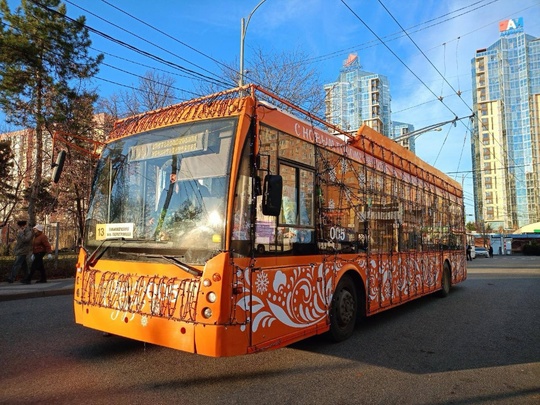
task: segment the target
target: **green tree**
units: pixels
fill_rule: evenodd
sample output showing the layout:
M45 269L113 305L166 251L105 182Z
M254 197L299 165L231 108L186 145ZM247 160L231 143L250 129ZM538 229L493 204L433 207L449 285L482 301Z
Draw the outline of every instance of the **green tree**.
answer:
M476 223L471 221L470 221L466 223L466 230L469 232L476 231Z
M80 99L95 98L95 92L85 88L85 82L96 74L103 56L90 57L88 50L91 44L84 16L74 20L66 16L66 7L58 0L22 0L20 5L15 11L11 11L6 0L0 0L0 105L6 114L9 123L33 129L35 134L34 160L35 168L29 195L28 213L30 222L35 223L37 205L42 185L44 136L53 132L55 125L64 123L72 118L73 107Z

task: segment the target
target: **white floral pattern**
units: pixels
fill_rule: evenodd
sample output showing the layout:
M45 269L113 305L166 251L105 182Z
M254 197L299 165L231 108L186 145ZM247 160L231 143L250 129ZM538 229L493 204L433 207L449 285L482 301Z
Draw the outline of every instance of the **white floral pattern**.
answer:
M269 327L276 321L293 328L300 328L315 324L323 319L327 314L331 298L331 277L325 276L329 271L322 262L318 267L314 266L301 266L293 268L292 271L279 270L275 271L263 270L255 276L255 290L251 291L249 269L245 270L244 279L246 283L244 289L246 295L237 302L238 306L247 311L250 304L253 317L251 329L255 332L260 328ZM273 279L270 287L270 278ZM327 268L331 265L326 263Z
M259 294L263 294L267 290L269 282L267 274L263 272L257 273L256 286L257 291Z
M255 272L253 289L251 285L251 268L245 268L240 278L244 293L237 301L238 307L252 314L251 329L254 333L263 328L269 328L276 322L295 329L317 324L327 317L333 293L333 282L345 261L336 261L282 269L265 269ZM419 254L418 256L404 255L384 256L360 257L353 263L366 283L368 312L376 312L382 308L409 300L439 288L442 274L442 256L438 254ZM463 255L455 254L450 257L453 283L466 279L466 270ZM245 330L246 324L241 329Z

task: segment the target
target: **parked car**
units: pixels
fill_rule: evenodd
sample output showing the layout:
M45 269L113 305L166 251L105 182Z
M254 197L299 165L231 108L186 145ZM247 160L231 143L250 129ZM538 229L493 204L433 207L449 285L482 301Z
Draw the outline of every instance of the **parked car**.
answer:
M487 249L483 247L475 247L476 258L477 257L482 257L489 258L489 253Z

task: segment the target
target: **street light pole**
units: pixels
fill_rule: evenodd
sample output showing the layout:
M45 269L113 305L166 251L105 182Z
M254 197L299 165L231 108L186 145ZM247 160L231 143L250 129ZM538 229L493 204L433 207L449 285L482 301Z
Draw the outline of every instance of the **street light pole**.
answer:
M244 48L245 36L250 20L252 16L255 12L266 0L261 0L251 12L248 16L246 21L245 17L241 19L241 24L240 47L240 60L239 79L238 83L239 87L243 86L244 66Z
M392 139L397 142L413 137L417 138L416 137L426 132L431 131L441 131L443 126L450 123L454 124L455 127L457 122L460 120L471 117L469 116L458 118L457 115L454 119L442 122L435 124L416 130Z

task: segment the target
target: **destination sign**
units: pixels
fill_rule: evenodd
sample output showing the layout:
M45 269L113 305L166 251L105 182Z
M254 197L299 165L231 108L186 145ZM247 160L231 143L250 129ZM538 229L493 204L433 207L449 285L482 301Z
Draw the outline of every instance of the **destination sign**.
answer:
M115 223L113 224L96 224L96 240L102 240L110 238L128 238L132 239L134 235L134 223Z
M206 133L195 134L161 141L139 145L131 147L129 151L129 161L135 161L144 160L161 157L197 151L203 150L205 145Z

